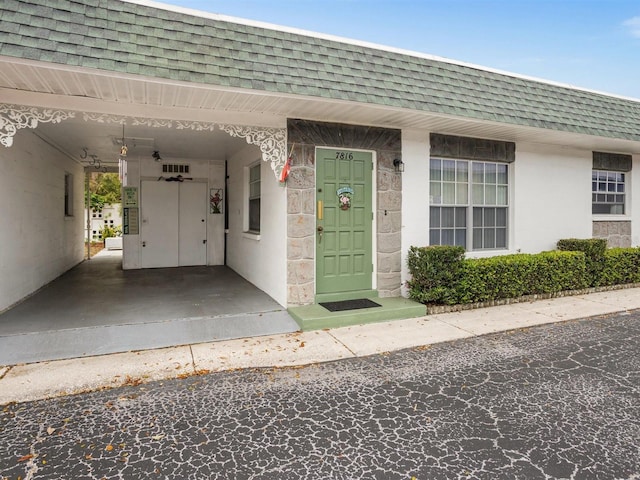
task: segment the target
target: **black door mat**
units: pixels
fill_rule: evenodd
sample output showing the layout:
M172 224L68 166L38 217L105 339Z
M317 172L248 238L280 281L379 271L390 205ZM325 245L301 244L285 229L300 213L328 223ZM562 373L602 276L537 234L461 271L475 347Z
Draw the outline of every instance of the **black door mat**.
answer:
M318 304L332 312L352 310L360 309L377 307L381 307L381 305L371 300L366 298L361 299L347 300L343 301L329 302L322 302Z

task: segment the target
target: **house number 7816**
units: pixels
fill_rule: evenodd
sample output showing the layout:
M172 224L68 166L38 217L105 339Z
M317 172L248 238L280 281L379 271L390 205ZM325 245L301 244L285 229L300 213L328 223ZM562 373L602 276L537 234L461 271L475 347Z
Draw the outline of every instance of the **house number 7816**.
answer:
M335 159L340 160L353 160L353 153L349 152L344 152L336 151L336 155Z

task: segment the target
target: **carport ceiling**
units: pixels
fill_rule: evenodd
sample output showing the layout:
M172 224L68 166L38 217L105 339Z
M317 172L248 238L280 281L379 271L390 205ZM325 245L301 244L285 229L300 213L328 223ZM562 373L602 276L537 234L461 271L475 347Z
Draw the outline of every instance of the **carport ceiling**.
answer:
M162 127L153 127L145 125L124 125L124 136L128 149L128 158L152 158L153 151L158 151L163 160L180 159L197 159L226 160L236 151L248 145L243 138L235 138L220 129L200 131ZM123 135L123 126L118 123L101 123L84 120L81 115L57 124L49 123L41 123L33 132L71 157L86 164L91 160L91 155L95 155L103 166L114 166L118 164L119 153Z

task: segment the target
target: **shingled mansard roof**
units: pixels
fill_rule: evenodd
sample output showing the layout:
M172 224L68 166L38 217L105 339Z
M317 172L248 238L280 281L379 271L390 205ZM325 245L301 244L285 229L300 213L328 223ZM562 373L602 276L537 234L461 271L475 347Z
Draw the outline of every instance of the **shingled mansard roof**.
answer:
M640 141L640 101L587 91L436 59L431 57L291 31L237 22L215 15L194 15L152 6L113 0L1 0L0 5L0 55L95 69L203 84L348 101L525 126L614 138Z

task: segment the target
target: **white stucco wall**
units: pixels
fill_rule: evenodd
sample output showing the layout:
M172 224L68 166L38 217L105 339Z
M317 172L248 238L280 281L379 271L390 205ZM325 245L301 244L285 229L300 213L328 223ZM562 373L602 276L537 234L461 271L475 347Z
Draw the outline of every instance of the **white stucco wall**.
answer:
M83 167L46 143L30 130L24 130L15 135L13 147L0 147L0 206L2 213L2 227L0 231L0 311L4 310L51 281L83 260L84 252L83 210L84 206L84 172ZM73 174L73 216L65 217L64 205L65 173Z
M276 300L279 304L286 306L286 288L287 284L286 271L287 219L286 188L279 184L269 164L261 160L260 150L254 146L247 146L228 160L228 168L229 230L227 236L227 262L228 266ZM247 191L246 168L260 159L261 168L261 229L259 237L244 232L246 212L244 199Z
M518 142L516 146L516 161L510 165L510 188L509 249L500 251L468 252L469 256L476 257L518 252L531 253L555 249L557 241L562 238L590 238L592 234L591 193L592 152L588 150L577 150L547 145L529 144ZM402 221L402 283L408 279L406 260L410 246L425 246L429 244L429 132L404 130L402 134L403 160L406 166L403 174ZM640 185L640 158L636 157L634 163L632 185ZM640 206L640 199L632 195L631 208L637 219ZM636 246L640 236L640 221L635 221L633 229L633 241Z
M592 151L572 150L559 147L516 143L516 160L511 169L512 191L510 216L512 237L510 243L511 250L532 253L555 249L558 240L564 238L592 238L591 189Z
M405 170L402 176L402 209L401 252L402 264L401 277L403 288L403 296L407 294L405 284L409 277L407 262L408 251L411 246L427 246L429 242L429 154L430 150L429 137L429 132L418 130L402 130L402 160L405 165Z

